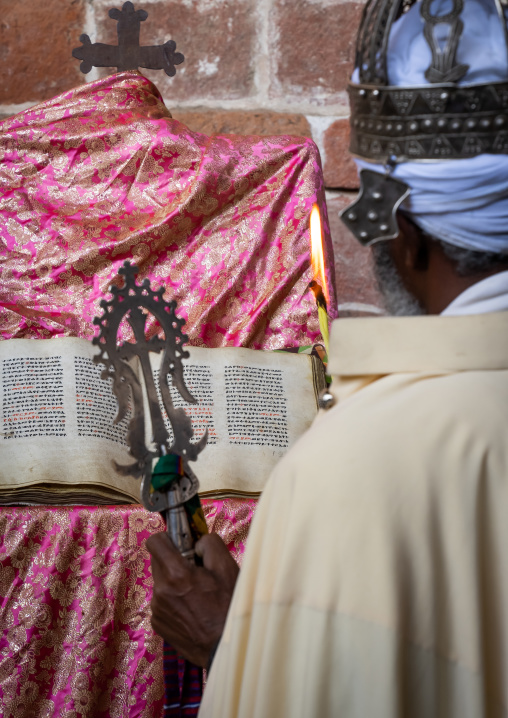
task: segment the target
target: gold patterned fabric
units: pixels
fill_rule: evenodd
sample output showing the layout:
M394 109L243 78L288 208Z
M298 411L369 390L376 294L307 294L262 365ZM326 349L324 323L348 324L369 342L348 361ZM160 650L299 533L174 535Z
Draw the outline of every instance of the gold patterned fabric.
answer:
M111 283L119 281L118 270L127 258L140 267L140 278L149 278L155 286L165 286L165 299L176 300L191 344L210 347L229 346L276 349L314 343L320 336L315 300L307 288L311 279L309 217L313 203L319 203L323 219L332 318L336 307L333 280L333 256L327 221L323 181L318 149L311 139L290 136L254 137L227 135L209 137L192 131L171 117L154 85L137 72L123 72L72 90L0 123L0 272L0 331L2 338L69 336L93 337L92 319L100 312L99 303ZM156 332L155 319L148 317L148 334ZM131 338L131 329L123 326L123 338Z
M223 540L237 564L241 567L251 521L254 515L258 502L258 498L227 498L223 499L202 499L203 508L209 532L218 534Z
M136 261L141 277L166 288L165 299L176 300L191 346L234 346L274 349L310 344L320 339L316 308L310 292L309 215L314 202L321 206L332 318L336 313L332 254L319 153L311 140L295 137L208 136L193 132L172 118L154 85L137 72L124 72L79 87L0 123L0 338L92 337L101 299L126 259ZM150 628L151 574L143 541L151 532L164 530L162 519L135 505L121 508L60 507L0 508L0 715L21 718L111 716L144 718L161 715L163 700L162 643ZM203 502L210 529L220 534L240 563L256 499L227 499ZM148 335L158 331L149 317ZM124 339L131 339L127 326L120 328Z
M163 700L162 641L151 629L149 607L152 585L149 556L143 542L150 534L165 529L159 513L151 514L139 505L112 508L52 507L0 508L0 713L5 718L51 718L55 716L70 718L129 717L150 718L161 715Z
M151 563L143 542L149 535L166 529L160 514L148 512L138 504L120 507L0 507L0 715L4 718L102 718L154 718L162 715L164 689L161 639L153 633L150 623L150 603L152 592ZM220 534L239 564L242 559L249 527L257 503L255 499L205 500L204 508L209 530Z

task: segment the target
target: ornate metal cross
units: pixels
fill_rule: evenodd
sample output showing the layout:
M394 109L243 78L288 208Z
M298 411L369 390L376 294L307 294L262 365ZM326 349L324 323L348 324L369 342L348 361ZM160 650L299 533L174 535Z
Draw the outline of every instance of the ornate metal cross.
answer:
M132 417L129 423L127 442L135 463L125 466L114 464L119 473L141 478L141 501L148 511L166 511L168 532L182 555L193 558L193 544L196 537L207 531L198 496L199 482L188 463L196 460L207 443L208 429L198 441L193 441L193 429L191 420L183 408L176 408L173 403L170 388L171 383L185 402L197 403L185 384L182 360L190 356L183 346L188 338L180 331L185 321L175 314L176 302L163 300L164 288L153 291L147 278L141 285L136 284L137 268L127 260L119 270L125 281L122 289L114 285L110 289L113 299L100 301L103 315L95 318L93 323L101 328L92 342L100 349L93 362L105 365L101 378L113 380L112 389L118 401L117 423L129 414L129 404L132 408ZM145 334L145 325L148 313L155 317L164 336L155 335L148 341ZM135 342L118 343L118 330L123 321L127 322L133 331ZM154 470L168 477L167 460L170 464L170 479L157 488L153 483L152 462L158 458L159 462ZM156 382L149 356L150 352L163 353ZM145 417L142 384L133 366L133 360L138 362L143 380L149 416ZM146 444L145 418L150 421L154 447L149 448ZM172 438L165 425L161 402L172 428ZM158 396L157 385L160 393L161 404ZM161 460L165 466L158 467Z
M176 44L172 39L159 46L140 46L139 38L141 22L147 20L148 14L144 9L135 11L133 3L129 1L123 4L122 11L115 8L109 10L109 16L117 21L118 45L114 46L101 43L91 43L89 35L83 34L79 38L83 45L72 50L73 57L81 60L80 70L85 74L91 71L92 67L116 67L119 71L132 70L142 67L148 69L164 69L167 75L173 77L176 73L176 66L184 61L184 55L176 51Z

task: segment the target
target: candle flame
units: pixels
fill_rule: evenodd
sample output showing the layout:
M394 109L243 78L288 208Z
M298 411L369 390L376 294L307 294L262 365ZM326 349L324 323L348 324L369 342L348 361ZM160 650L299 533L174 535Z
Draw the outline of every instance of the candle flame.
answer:
M325 273L323 245L322 230L320 213L318 205L314 204L311 211L310 220L311 252L311 263L314 280L318 282L321 286L327 305L329 305L329 295Z

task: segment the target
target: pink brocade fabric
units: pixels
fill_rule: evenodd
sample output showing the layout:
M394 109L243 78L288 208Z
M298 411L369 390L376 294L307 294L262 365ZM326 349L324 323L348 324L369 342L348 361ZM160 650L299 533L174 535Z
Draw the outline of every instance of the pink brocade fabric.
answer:
M277 349L309 344L320 338L316 308L310 292L309 215L315 201L322 211L331 319L336 316L333 262L319 155L313 141L298 137L207 136L192 132L171 117L154 85L137 72L125 72L79 87L0 123L0 338L93 337L93 317L101 312L98 304L127 258L140 266L140 276L166 288L165 299L176 299L191 345L213 347L226 346ZM162 641L153 634L149 621L151 577L143 538L164 528L162 519L137 506L116 508L0 508L0 716L21 718L160 717L163 697ZM222 537L240 564L256 499L204 500L208 527ZM148 318L148 333L157 331Z
M151 514L135 505L118 508L46 507L0 508L0 622L2 629L0 648L0 714L5 718L99 717L106 716L150 718L161 714L163 695L162 640L151 630L149 608L152 586L149 556L143 544L145 537L164 528L160 514Z
M319 153L313 141L299 137L206 136L192 131L171 118L155 86L138 72L124 72L79 87L25 111L0 123L0 333L5 338L75 335L90 338L95 333L91 322L110 283L118 281L118 269L126 259L133 259L140 268L140 276L166 288L165 299L176 299L191 344L212 347L232 345L274 349L309 344L320 337L316 308L307 286L311 278L309 255L309 214L314 201L321 207L331 300L330 313L334 318L336 303L333 282L333 263Z
M209 532L216 533L221 537L239 566L242 562L249 528L259 499L249 498L230 498L220 500L202 499L203 508Z
M151 514L138 505L119 507L44 507L0 508L0 694L0 715L4 718L102 718L158 718L161 714L163 701L162 640L151 630L149 605L153 589L149 557L143 542L151 534L165 529L163 521L158 513ZM226 499L204 502L209 529L220 534L240 563L249 524L256 504L255 500Z

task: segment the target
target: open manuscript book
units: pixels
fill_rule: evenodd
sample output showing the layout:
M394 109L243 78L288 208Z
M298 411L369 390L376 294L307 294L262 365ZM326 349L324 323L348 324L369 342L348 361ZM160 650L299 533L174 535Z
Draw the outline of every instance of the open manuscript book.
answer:
M128 417L114 426L118 403L111 390L111 381L101 380L102 366L93 364L92 357L98 352L90 342L75 337L44 340L17 339L0 342L0 504L40 503L45 504L109 504L139 502L140 481L117 474L113 462L126 465L133 462L126 444ZM192 466L200 482L202 496L254 496L261 492L274 465L311 423L317 411L317 395L325 385L324 369L318 358L309 355L261 351L239 348L207 349L190 347L190 358L184 361L184 376L187 387L199 403L192 406L184 402L176 390L171 390L174 406L183 406L191 417L196 441L208 427L209 443ZM152 355L155 370L159 355Z

